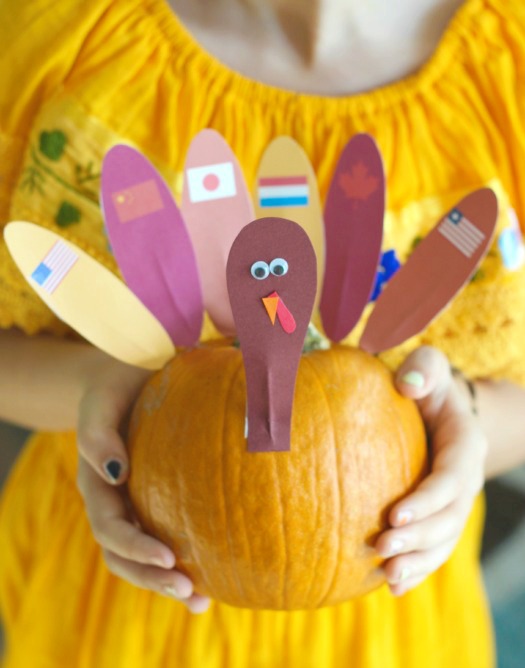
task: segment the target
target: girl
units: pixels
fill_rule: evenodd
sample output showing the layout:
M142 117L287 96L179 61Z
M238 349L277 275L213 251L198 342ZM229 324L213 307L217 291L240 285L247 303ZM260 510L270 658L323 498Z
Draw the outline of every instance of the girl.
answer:
M520 185L525 164L524 91L525 53L525 11L518 0L404 0L398 3L331 0L218 0L212 4L203 0L63 0L4 0L0 12L1 73L0 106L0 220L27 219L57 230L116 271L104 237L97 192L102 154L117 141L132 141L156 162L176 191L188 142L204 126L219 130L234 149L250 182L266 144L281 133L295 137L312 159L323 196L343 145L356 132L367 131L375 137L385 157L389 196L385 243L401 260L447 208L476 186L491 185L499 198L498 240L477 277L427 332L383 357L396 371L398 390L417 400L428 430L433 454L432 471L415 492L392 508L389 529L376 541L389 585L348 603L316 611L286 613L233 609L200 596L177 568L171 549L144 534L129 516L123 487L129 468L120 428L148 374L115 361L74 337L30 292L1 245L0 273L0 417L36 430L11 476L0 506L0 602L8 640L4 668L141 667L227 668L282 667L436 668L448 665L477 668L494 665L491 628L478 565L483 480L525 460L523 440L525 289L517 223L525 214ZM466 377L475 378L476 406L472 405ZM202 339L218 336L208 322ZM451 364L463 371L453 376Z

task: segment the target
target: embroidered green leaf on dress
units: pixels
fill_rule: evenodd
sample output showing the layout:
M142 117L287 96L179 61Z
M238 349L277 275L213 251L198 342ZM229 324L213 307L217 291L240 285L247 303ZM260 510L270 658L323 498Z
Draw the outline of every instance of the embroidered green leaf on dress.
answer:
M64 132L60 130L54 130L50 131L43 131L39 137L39 149L42 154L52 161L58 161L61 157L67 143L67 138Z
M72 224L80 222L81 216L79 209L67 201L63 201L60 206L55 217L55 221L58 226L62 227L66 227Z
M91 161L85 166L76 163L75 167L76 181L78 185L82 186L87 182L96 180L100 179L100 171L94 171L94 165L93 161Z
M31 193L38 191L42 195L44 194L43 185L45 181L45 178L41 172L36 168L32 166L28 166L24 171L24 176L22 181L20 185L21 190L29 191Z

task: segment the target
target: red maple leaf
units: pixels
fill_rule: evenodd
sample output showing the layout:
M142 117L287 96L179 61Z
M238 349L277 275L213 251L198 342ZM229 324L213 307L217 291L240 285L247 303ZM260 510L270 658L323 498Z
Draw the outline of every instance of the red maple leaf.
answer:
M368 167L361 162L352 165L351 172L344 172L340 174L338 183L344 192L346 197L350 199L366 200L377 190L379 182L379 178L369 175Z

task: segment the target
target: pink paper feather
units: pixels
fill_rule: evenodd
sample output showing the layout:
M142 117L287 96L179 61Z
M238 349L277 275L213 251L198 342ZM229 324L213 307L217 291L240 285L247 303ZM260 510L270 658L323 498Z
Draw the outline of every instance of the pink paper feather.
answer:
M162 324L176 345L191 346L198 341L203 321L203 300L195 256L189 235L180 212L167 185L148 160L140 153L129 146L115 145L106 155L103 163L101 189L101 201L108 234L115 257L127 285Z

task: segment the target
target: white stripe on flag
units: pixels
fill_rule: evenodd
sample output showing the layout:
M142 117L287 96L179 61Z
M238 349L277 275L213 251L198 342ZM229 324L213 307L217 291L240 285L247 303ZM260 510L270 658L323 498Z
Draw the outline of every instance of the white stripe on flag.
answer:
M461 252L467 257L470 258L485 238L484 234L463 216L458 223L453 223L448 216L438 228L441 234L446 238Z
M260 199L282 197L308 197L309 193L308 185L288 185L280 186L277 185L273 186L259 186L258 192Z
M61 241L57 241L43 260L42 263L52 271L42 284L41 287L49 293L53 293L66 275L78 259L78 256L68 245Z
M448 224L444 223L440 229L441 234L446 238L465 256L470 258L476 249L477 246L475 242L461 235L460 231L455 228L454 224Z

